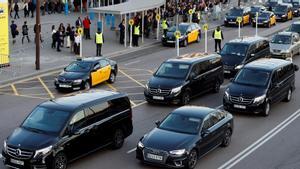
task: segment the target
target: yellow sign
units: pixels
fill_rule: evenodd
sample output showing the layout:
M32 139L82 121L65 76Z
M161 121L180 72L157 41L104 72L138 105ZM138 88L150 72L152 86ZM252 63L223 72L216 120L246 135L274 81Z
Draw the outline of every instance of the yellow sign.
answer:
M193 9L191 9L188 11L189 15L192 15L193 13Z
M161 19L160 15L156 15L156 20L160 21L159 20Z
M206 32L208 29L208 24L204 24L203 27L203 28Z
M129 24L131 27L134 23L134 20L132 19L129 20Z
M8 16L8 1L6 0L0 0L0 21L1 25L0 34L0 67L5 66L9 66L9 32L8 27L9 29Z
M83 35L83 30L80 26L80 28L78 28L78 33L81 35Z
M177 39L181 37L181 35L180 31L176 31L175 30L174 35Z
M242 22L242 17L237 17L237 22L240 23Z

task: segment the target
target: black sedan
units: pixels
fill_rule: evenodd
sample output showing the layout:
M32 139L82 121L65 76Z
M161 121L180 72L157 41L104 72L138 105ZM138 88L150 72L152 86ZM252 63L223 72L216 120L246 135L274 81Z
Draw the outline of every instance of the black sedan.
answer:
M203 107L189 106L184 106L173 111L161 122L156 122L157 127L142 137L138 143L136 153L136 158L146 163L162 166L176 168L183 168L183 167L191 169L195 167L199 158L213 149L221 145L225 147L229 145L231 140L231 136L233 131L233 116L229 113L223 110L220 110Z
M88 89L91 87L99 84L106 81L112 84L115 80L117 75L118 69L117 63L114 61L104 57L88 57L90 58L78 59L79 60L73 62L65 68L63 72L61 72L57 78L55 78L54 84L57 90L68 89L73 90Z

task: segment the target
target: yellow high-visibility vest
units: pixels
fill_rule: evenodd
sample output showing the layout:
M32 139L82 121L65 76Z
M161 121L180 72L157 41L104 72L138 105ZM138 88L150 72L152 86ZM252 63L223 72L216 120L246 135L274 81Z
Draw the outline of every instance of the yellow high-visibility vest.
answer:
M103 44L103 38L102 33L96 33L96 44Z
M161 26L163 30L168 29L167 21L165 20L163 20L161 24Z
M222 39L221 30L217 31L216 29L214 32L214 39L218 39L221 40Z
M139 30L140 26L135 26L134 29L134 35L140 35L140 28Z

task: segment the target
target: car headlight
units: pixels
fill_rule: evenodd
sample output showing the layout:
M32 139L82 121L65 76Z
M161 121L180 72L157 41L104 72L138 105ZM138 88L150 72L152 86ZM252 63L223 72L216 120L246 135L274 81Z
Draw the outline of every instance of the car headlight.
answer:
M252 22L256 22L256 19L252 19Z
M145 86L145 90L148 91L149 89L149 87L148 82Z
M266 97L265 93L264 95L257 97L254 99L254 103L258 103L259 104L263 103Z
M224 96L228 101L229 99L229 95L230 97L229 93L229 89L227 89L224 94Z
M239 65L234 68L237 70L238 70L242 68L243 66L244 65Z
M289 54L290 52L290 50L283 50L279 53L285 54Z
M267 20L265 21L262 22L264 23L268 23L270 21Z
M139 141L137 145L139 149L140 148L143 149L144 147L143 143L140 141Z
M185 154L186 150L185 149L181 149L179 150L175 150L168 152L172 155L180 156L184 154Z
M175 94L180 92L182 88L182 86L178 86L180 87L173 88L171 91L171 94Z
M7 152L7 145L6 140L4 140L3 149L4 152Z
M52 149L52 145L50 146L49 146L45 148L35 151L35 153L34 158L41 155L43 156L49 153Z
M224 21L227 21L227 18L225 16Z
M286 15L282 15L282 17L286 17Z
M76 79L78 80L74 80L73 83L79 84L82 83L82 79Z
M165 38L165 35L162 35L162 38Z

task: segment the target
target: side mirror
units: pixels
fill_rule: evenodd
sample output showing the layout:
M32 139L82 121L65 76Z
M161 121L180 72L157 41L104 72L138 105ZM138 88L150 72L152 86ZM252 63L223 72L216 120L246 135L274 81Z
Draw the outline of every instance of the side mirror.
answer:
M298 65L294 65L295 72L296 71L300 70L299 69L299 66Z
M229 81L232 82L234 81L234 78L230 78Z
M161 123L162 122L158 120L156 121L155 122L156 126L158 127Z
M67 129L66 134L70 136L77 135L81 134L80 133L79 130L75 129L74 128L69 126Z
M207 135L208 133L209 135L209 130L205 129L204 128L201 132L201 136L203 137Z

